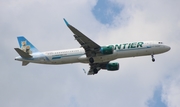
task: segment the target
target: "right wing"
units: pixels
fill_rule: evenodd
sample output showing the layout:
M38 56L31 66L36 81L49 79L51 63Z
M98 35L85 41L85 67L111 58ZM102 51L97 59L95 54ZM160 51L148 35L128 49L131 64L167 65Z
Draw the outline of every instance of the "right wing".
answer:
M75 39L76 39L85 50L87 58L88 57L92 57L97 55L95 54L100 52L99 51L101 47L96 43L90 39L74 27L71 25L64 19L65 22L68 27L74 34Z

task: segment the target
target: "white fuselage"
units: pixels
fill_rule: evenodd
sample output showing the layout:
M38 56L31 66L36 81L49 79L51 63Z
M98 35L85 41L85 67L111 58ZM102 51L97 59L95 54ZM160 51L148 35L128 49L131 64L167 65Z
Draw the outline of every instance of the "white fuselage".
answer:
M114 60L118 58L134 57L139 56L151 55L163 53L171 49L170 48L170 47L165 45L160 42L153 41L149 41L147 42L143 42L143 46L142 44L137 44L140 42L134 42L121 44L117 44L109 45L110 46L114 46L114 49L113 54L105 55L101 55L94 57L94 63L108 62L109 61ZM60 50L54 51L40 52L31 54L33 57L29 59L25 59L20 57L20 56L15 58L15 60L24 61L35 63L46 64L59 64L78 63L78 62L85 63L89 63L89 58L86 57L85 50L82 48L75 48L77 49Z

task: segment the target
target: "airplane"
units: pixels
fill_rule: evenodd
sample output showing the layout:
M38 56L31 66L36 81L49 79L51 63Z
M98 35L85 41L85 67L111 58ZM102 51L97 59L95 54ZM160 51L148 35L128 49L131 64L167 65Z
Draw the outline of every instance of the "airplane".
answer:
M77 40L79 43L81 47L79 48L63 50L59 50L51 51L41 52L24 37L23 36L19 36L17 37L20 48L14 48L16 51L20 56L16 57L15 60L22 61L22 66L26 66L30 63L49 64L56 65L60 64L79 63L88 63L90 67L89 71L85 73L88 75L92 75L96 74L102 69L109 71L114 71L119 70L119 63L117 62L109 62L111 61L119 58L123 58L141 56L145 56L150 55L152 59L153 63L155 60L154 55L156 54L160 54L166 52L170 50L169 46L163 44L163 42L159 41L145 41L131 42L114 44L103 46L101 46L93 41L78 30L67 22L65 19L63 19L68 28L73 32L75 40Z

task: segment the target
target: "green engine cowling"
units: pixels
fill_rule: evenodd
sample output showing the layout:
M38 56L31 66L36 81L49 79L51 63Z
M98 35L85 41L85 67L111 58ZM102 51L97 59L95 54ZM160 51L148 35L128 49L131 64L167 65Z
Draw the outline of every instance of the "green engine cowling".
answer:
M106 68L108 71L112 71L119 70L119 63L108 63L106 67Z
M105 55L112 54L113 54L114 48L113 50L113 46L103 46L102 48L101 46L100 52Z

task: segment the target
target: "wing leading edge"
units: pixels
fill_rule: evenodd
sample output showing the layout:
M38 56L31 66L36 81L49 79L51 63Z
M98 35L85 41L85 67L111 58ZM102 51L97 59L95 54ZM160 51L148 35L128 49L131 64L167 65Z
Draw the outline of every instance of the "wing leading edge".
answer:
M96 43L90 39L74 27L71 25L64 19L64 21L68 27L74 34L75 39L79 42L80 45L84 48L86 56L89 58L94 57L100 54L97 53L100 53L101 46ZM89 75L93 75L98 73L98 71L102 69L106 69L106 67L109 62L104 62L102 63L89 63L90 67L90 69L87 74Z
M96 53L98 53L101 47L96 43L90 39L74 27L71 25L64 19L65 22L68 27L74 34L75 39L76 39L85 50L87 58L88 57L92 57L96 55Z

